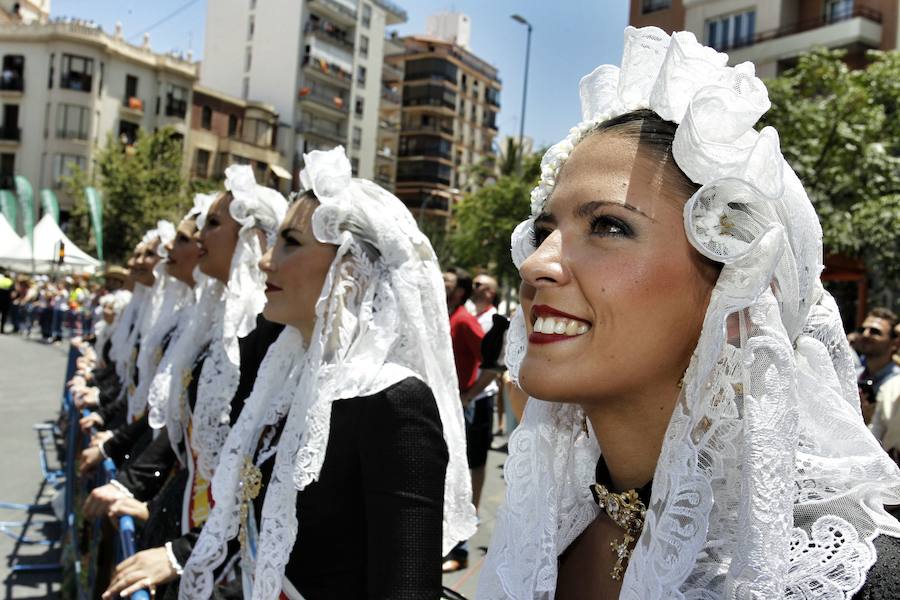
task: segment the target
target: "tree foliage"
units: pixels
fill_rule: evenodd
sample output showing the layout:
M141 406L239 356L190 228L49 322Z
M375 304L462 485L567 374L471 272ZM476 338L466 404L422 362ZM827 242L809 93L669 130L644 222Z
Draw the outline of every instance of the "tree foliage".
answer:
M823 228L825 251L863 258L870 273L873 290L898 289L900 275L900 143L900 53L871 52L869 66L863 70L850 70L842 60L844 52L821 49L801 57L796 67L767 82L772 107L761 122L778 128L783 153L803 183L818 214Z
M103 203L105 256L111 261L120 261L127 257L148 229L153 228L159 219L168 219L177 222L190 205L189 190L182 173L183 148L182 141L170 127L152 133L140 132L133 146L125 146L111 134L105 146L98 152L92 181L82 172L76 169L65 181L66 190L75 200L72 214L70 235L75 243L94 250L95 242L90 231L89 215L83 192L84 185L94 185L102 193Z
M524 158L521 172L512 168L499 170L494 173L494 180L476 191L468 194L455 207L448 241L450 253L455 263L469 269L485 269L494 276L503 287L515 286L518 282L518 273L510 258L510 240L513 229L530 214L530 192L540 179L540 154L533 154Z

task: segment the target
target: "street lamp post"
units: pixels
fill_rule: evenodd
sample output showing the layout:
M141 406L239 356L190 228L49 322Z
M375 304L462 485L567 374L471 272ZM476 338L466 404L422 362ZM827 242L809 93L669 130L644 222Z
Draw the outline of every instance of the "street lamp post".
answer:
M519 160L519 167L521 171L524 157L523 141L527 92L530 52L530 45L532 30L532 25L525 18L518 14L512 14L511 18L521 24L525 25L527 29L526 51L522 103L518 144Z

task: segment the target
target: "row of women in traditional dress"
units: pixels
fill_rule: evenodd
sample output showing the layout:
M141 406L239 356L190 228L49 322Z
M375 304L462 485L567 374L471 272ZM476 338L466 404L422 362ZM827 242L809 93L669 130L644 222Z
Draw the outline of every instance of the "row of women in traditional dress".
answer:
M691 34L627 28L621 67L602 65L581 81L582 121L546 153L528 217L512 236L512 257L522 276L521 302L507 339L507 365L530 398L506 462L507 503L499 512L478 592L480 598L898 598L900 587L890 565L900 554L900 525L885 506L900 504L900 472L863 425L850 354L836 305L822 285L822 228L799 180L781 154L776 130L753 127L769 106L766 89L748 63L729 68L726 56L699 44ZM114 482L93 492L84 509L90 515L133 514L144 521L140 552L118 565L105 597L146 587L172 598L439 598L441 556L476 528L443 286L435 253L402 202L372 182L354 179L343 148L305 154L300 195L289 205L279 193L256 184L249 166L228 168L224 192L201 198L177 228L162 225L143 240L133 258L135 289L105 348L97 348L115 372L96 373L98 411L83 424L106 429L85 457L86 468L106 455L122 466Z

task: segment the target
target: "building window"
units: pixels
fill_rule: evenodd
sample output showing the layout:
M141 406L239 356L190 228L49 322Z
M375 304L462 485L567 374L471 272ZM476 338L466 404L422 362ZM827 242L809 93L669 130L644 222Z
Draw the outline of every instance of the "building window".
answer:
M249 77L245 76L242 81L242 98L245 100L249 97Z
M254 17L251 15L248 20L248 31L247 40L250 41L252 40L254 35L255 21Z
M249 46L246 48L245 59L245 72L249 72L252 64L252 50Z
M351 157L350 161L351 165L352 176L357 177L359 173L359 159L356 157Z
M366 75L367 71L365 67L360 65L357 69L357 84L361 87L365 86L366 79Z
M369 38L364 35L360 35L359 46L359 52L360 56L364 57L368 57L369 43Z
M746 46L752 44L755 33L755 9L744 12L716 18L706 21L707 44L718 50L723 51L733 48Z
M104 87L104 82L105 64L101 60L100 65L100 73L98 89L98 95L102 95Z
M62 187L63 183L63 178L72 176L75 166L84 171L86 168L86 158L82 156L66 154L56 154L54 157L54 168L53 172L54 180L54 187L58 189Z
M372 9L370 5L364 4L362 8L361 17L361 25L367 28L370 27L372 14Z
M194 174L197 178L201 178L205 179L209 177L209 166L211 155L209 151L202 149L197 149L196 153Z
M126 73L125 92L123 100L124 105L137 109L136 105L141 103L138 97L138 87L139 81L138 77Z
M354 111L357 116L362 117L364 114L364 98L358 96L355 100L355 104Z
M93 64L93 60L89 58L67 54L62 54L62 61L60 88L78 91L90 92L92 87Z
M55 53L51 53L50 56L49 66L48 73L48 89L52 89L53 85L54 77L55 57Z
M256 4L257 4L256 0L250 0L250 10L254 10L256 8Z
M238 133L238 119L236 115L231 114L228 118L228 137L236 137Z
M15 189L14 179L15 169L15 153L0 153L0 189Z
M352 135L351 144L353 149L359 149L361 146L362 130L360 127L354 126L352 130Z
M853 16L854 4L853 0L826 0L825 7L825 17L827 22L832 22L847 19Z
M122 144L128 146L133 145L135 142L137 137L139 126L138 124L126 121L120 121L119 132L119 139Z
M87 140L89 135L89 109L81 106L66 104L59 104L57 108L57 138L66 139L70 139Z
M165 115L181 118L186 117L188 97L189 92L187 88L173 84L169 86L169 91L166 98L166 102Z
M645 14L667 9L671 8L671 0L642 0L641 9L642 14Z
M24 70L25 58L21 55L7 55L3 57L2 68L0 72L0 90L5 90L20 91L24 90Z
M208 106L203 106L201 110L201 129L211 130L212 126L212 109Z

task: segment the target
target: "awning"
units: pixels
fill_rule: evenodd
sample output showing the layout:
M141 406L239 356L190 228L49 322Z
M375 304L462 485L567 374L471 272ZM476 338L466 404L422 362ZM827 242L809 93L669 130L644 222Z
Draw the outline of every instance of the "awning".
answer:
M292 180L292 174L284 168L278 165L274 164L269 164L270 168L274 174L281 179Z

